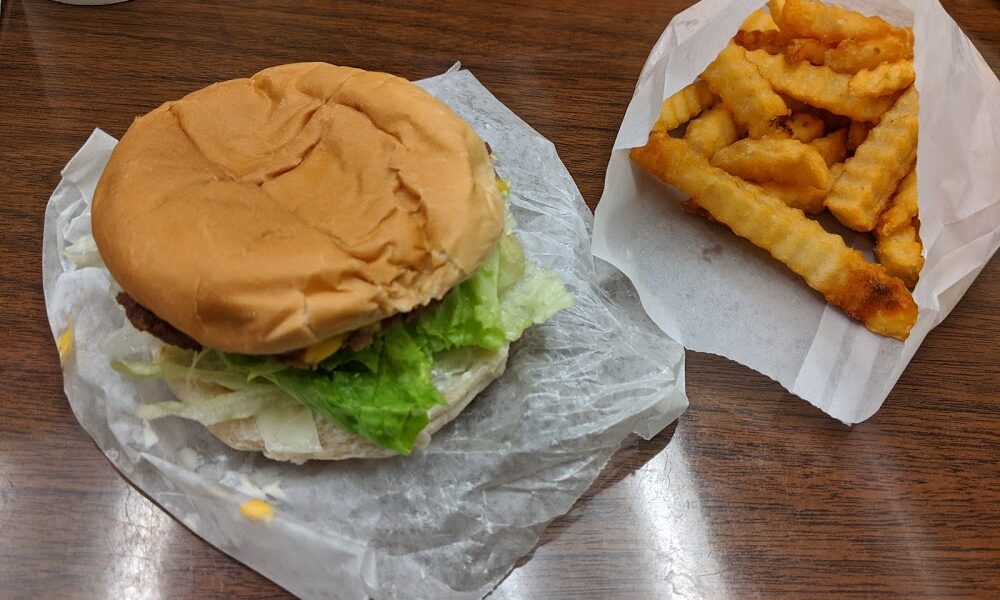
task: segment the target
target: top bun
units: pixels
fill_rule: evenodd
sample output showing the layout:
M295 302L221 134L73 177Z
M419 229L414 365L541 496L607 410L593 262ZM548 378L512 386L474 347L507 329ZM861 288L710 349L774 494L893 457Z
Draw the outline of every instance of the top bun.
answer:
M503 232L504 209L486 146L473 129L441 102L410 82L392 75L318 63L299 63L269 68L249 78L220 82L163 105L135 121L114 151L96 189L92 209L93 233L103 260L125 291L161 318L205 346L232 352L260 354L287 352L437 300L482 265Z

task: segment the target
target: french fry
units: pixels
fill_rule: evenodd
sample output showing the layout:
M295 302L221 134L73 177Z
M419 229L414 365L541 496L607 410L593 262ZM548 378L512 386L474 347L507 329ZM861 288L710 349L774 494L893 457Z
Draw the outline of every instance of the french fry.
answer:
M824 160L815 149L794 139L779 139L771 138L753 139L747 138L721 149L715 153L711 160L712 165L738 177L759 183L772 182L817 188L826 190L830 188L829 171Z
M794 64L802 61L806 61L814 65L824 65L826 53L832 49L826 44L818 40L810 38L793 38L788 41L784 49L784 53L789 62Z
M903 60L913 60L913 39L912 34L909 30L897 29L892 33L870 39L846 39L825 53L823 64L840 73L853 74L866 69L873 69L886 62L897 62Z
M764 50L771 54L778 54L783 52L789 40L781 32L776 29L769 30L739 30L732 40L738 45L748 50Z
M759 138L772 131L771 122L774 118L790 114L790 112L781 97L777 95L756 67L747 60L748 51L731 42L706 69L702 75L713 93L719 96L724 105L731 111L737 123L746 128L752 137ZM766 55L765 51L755 51Z
M810 146L819 153L829 167L839 163L843 163L846 159L848 154L847 143L848 133L848 129L840 129L824 137L816 138L809 142Z
M877 258L889 274L902 280L909 289L913 289L918 281L920 271L924 266L923 248L918 229L918 219L913 219L910 224L886 236L877 236L874 250Z
M844 173L831 188L830 193L826 200L826 206L842 224L858 231L871 231L894 190L913 165L917 145L918 125L918 98L916 88L910 87L885 115L878 125L873 128L864 143L859 146L854 156L846 161Z
M901 279L911 289L915 286L924 262L922 254L922 245L918 230L919 226L917 200L917 172L913 170L902 180L887 209L880 217L875 230L875 255L888 273Z
M873 98L859 98L851 94L849 84L850 76L837 73L824 66L816 66L804 61L791 65L783 55L771 55L761 50L746 52L746 59L758 67L759 72L777 91L817 107L861 121L877 121L893 103L894 97Z
M804 143L808 143L817 138L822 137L825 132L825 124L822 119L812 114L804 112L799 112L787 117L780 117L773 122L773 126L781 131L771 137L789 137Z
M653 126L653 131L670 131L692 119L712 104L714 98L707 84L703 81L697 81L662 101L660 116Z
M861 70L850 78L849 86L852 93L861 97L877 97L886 96L907 88L915 81L915 73L911 59L892 63L884 63L870 70Z
M829 44L836 44L848 38L869 38L892 33L896 29L880 18L865 16L839 6L829 5L813 0L786 0L780 15L772 15L780 30L790 37L814 38Z
M695 148L705 156L710 158L719 150L733 143L739 138L743 131L735 122L730 112L723 106L715 106L690 122L684 134L684 139L688 140Z
M887 235L911 223L912 219L918 216L917 176L915 168L908 173L900 183L896 191L885 210L879 218L875 234Z
M867 138L872 127L867 123L856 121L852 121L848 131L847 146L849 152L855 152Z
M842 163L837 163L830 167L830 172L831 186L835 184L840 178L843 174L845 169L845 163L841 162Z
M824 202L828 190L805 186L793 185L769 182L755 185L764 193L780 200L789 207L798 209L809 214L819 214L825 209Z
M777 30L777 26L771 16L762 9L758 9L749 15L745 21L740 25L740 31L760 31Z
M861 253L848 247L839 236L828 233L816 222L742 180L714 167L686 141L652 133L646 146L632 149L631 157L641 167L690 196L716 220L759 247L764 249L799 275L829 301L877 333L903 339L907 337L916 319L917 307L902 281L887 274L882 266L867 262Z

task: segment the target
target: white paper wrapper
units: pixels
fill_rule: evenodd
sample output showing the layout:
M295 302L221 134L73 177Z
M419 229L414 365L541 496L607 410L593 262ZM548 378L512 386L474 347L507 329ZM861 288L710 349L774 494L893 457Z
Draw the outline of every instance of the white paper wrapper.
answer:
M64 367L65 389L76 416L112 462L142 490L203 538L296 594L310 598L478 598L486 594L536 542L546 523L567 511L593 480L622 440L633 431L650 438L675 419L688 404L683 389L683 348L663 336L644 314L627 280L619 273L597 277L590 252L591 214L552 146L493 97L470 73L458 70L420 83L473 125L501 159L496 168L511 184L511 205L519 224L517 233L531 259L560 273L577 304L529 332L512 347L507 372L450 425L435 435L430 447L407 458L290 466L226 448L196 423L170 418L146 425L133 414L138 403L171 398L163 383L127 380L110 370L108 353L147 354L151 340L146 334L117 332L125 319L110 293L111 279L104 267L75 268L62 251L90 231L89 202L115 140L98 130L68 164L47 208L43 251L45 299L53 332L58 338L71 314L77 343ZM270 524L253 523L240 515L239 506L249 496L267 497L277 508Z
M916 39L915 62L921 107L918 161L920 220L927 261L913 295L920 309L919 318L906 343L878 336L831 306L776 260L725 229L681 212L681 195L635 167L628 157L628 148L644 145L663 99L693 81L717 55L751 11L765 4L761 1L704 0L674 17L651 51L615 143L595 221L594 254L622 270L635 284L644 307L661 329L689 349L723 355L766 375L846 424L864 421L877 411L928 332L947 316L1000 244L1000 83L973 45L937 1L840 0L841 5L903 25L913 24ZM863 248L865 235L849 235L847 242Z

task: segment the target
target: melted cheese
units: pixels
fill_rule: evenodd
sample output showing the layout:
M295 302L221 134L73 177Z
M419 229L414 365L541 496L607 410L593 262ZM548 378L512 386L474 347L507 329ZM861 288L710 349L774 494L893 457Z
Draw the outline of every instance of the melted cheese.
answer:
M243 503L240 508L241 514L246 518L252 521L269 523L273 518L274 514L274 509L272 505L265 501L257 499L252 499Z
M346 337L345 335L339 335L317 343L306 348L303 354L303 361L309 365L314 366L318 364L336 352L342 347Z

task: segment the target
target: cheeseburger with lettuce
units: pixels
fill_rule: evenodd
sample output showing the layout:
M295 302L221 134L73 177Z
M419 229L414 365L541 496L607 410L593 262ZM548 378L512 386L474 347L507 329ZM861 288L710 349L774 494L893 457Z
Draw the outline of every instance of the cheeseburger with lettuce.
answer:
M122 290L117 297L131 323L164 342L150 362L113 362L115 369L132 377L164 379L178 400L139 405L139 416L150 419L173 416L197 420L229 446L288 461L405 455L422 446L504 370L510 342L572 302L557 275L528 263L505 215L504 185L494 173L489 150L473 129L441 102L408 81L395 76L320 63L275 66L252 77L219 83L166 103L133 123L114 151L93 197L92 226L99 253Z

